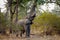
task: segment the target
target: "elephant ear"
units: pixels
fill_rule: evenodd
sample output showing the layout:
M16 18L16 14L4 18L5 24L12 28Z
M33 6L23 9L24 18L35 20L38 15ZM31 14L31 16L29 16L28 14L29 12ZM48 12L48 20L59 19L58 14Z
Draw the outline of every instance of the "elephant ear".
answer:
M28 19L26 19L25 22L26 25L30 24L32 22Z

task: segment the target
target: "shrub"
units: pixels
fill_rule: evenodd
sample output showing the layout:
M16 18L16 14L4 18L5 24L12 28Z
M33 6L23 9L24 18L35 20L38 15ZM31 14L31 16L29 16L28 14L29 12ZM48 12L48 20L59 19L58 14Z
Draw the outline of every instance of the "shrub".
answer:
M58 15L50 13L42 13L42 14L36 17L34 21L35 24L31 25L39 28L42 30L44 31L42 32L46 32L49 33L47 32L51 33L53 30L54 34L57 30L58 33L60 30L60 17Z

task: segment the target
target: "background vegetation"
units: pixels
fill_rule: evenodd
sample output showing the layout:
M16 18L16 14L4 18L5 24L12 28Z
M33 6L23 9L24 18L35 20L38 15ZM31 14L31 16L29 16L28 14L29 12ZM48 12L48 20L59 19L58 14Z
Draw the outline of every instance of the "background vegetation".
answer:
M20 30L21 29L19 25L15 24L18 20L25 18L27 16L28 13L27 12L29 9L31 12L29 13L32 15L31 13L34 13L32 11L36 12L36 16L35 19L34 19L33 24L31 25L31 28L33 32L33 29L35 29L35 32L38 32L36 31L37 29L40 33L44 33L48 35L48 34L60 34L60 15L59 14L60 14L60 10L56 11L57 9L52 10L53 12L49 12L47 8L47 11L45 11L43 10L43 12L41 12L41 10L38 9L39 5L44 5L46 3L47 5L48 3L55 3L56 4L56 6L58 5L60 7L60 0L53 1L51 0L49 1L49 0L7 0L7 3L5 4L6 5L6 13L4 14L4 13L0 13L0 33L2 32L2 33L6 33L7 29L9 31L10 28L11 30ZM35 5L36 7L34 7L32 8L32 4ZM56 12L58 12L58 16ZM34 4L33 2L35 2ZM36 11L34 9L36 9ZM59 9L59 8L58 8ZM55 11L54 10L55 10ZM16 21L16 22L15 21ZM15 22L15 23L14 23Z

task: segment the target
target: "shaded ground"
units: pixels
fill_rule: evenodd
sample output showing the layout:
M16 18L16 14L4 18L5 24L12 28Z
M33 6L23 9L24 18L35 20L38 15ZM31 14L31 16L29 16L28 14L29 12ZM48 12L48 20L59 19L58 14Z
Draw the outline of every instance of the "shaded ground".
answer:
M0 34L0 40L60 40L60 36L58 35L48 36L50 35L46 36L46 35L43 36L37 33L39 32L37 31L33 32L30 32L33 34L29 35L32 37L28 38L27 37L26 39L24 34L22 38L20 37L16 37L16 35L14 34L9 35L11 36L6 36L5 34L5 36ZM36 33L35 34L35 32L36 32Z
M7 36L1 39L0 40L60 40L60 36L59 35L49 36L43 36L35 35L31 35L31 37L30 38L26 38L22 37L23 38L13 36L9 37L11 36L7 37Z

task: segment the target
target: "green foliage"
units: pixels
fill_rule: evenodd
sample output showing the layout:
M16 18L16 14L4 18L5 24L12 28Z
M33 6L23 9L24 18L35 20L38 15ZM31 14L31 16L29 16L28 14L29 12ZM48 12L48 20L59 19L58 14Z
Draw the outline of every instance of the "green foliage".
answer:
M38 0L37 3L40 4L44 4L46 2L43 0Z
M11 29L17 31L18 30L22 30L22 27L20 25L13 23L9 24L11 25Z
M18 3L20 7L23 7L24 7L28 2L32 0L18 0ZM11 4L16 5L16 0L13 0L13 3ZM24 6L23 6L23 5L24 5Z
M10 30L11 27L11 29L16 31L17 30L22 30L22 27L21 26L14 23L9 20L7 20L5 16L4 17L3 13L0 13L0 31Z
M55 30L56 31L60 31L60 17L59 17L55 14L50 13L46 12L47 13L42 13L41 15L36 17L34 21L34 24L31 26L37 27L44 31L49 31L47 32Z
M4 29L6 25L6 21L3 14L4 13L0 13L0 28L1 30L3 26Z

